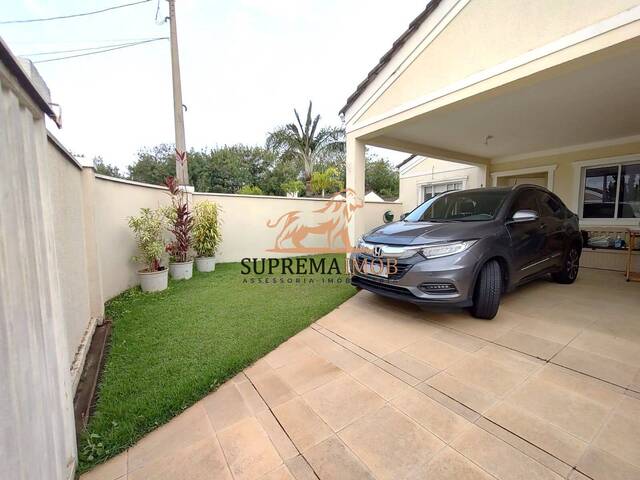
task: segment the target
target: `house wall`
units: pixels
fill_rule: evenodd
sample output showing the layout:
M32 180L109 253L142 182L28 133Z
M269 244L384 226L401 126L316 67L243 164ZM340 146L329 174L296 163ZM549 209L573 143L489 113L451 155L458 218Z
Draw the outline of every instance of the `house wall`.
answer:
M63 480L73 478L76 458L76 447L69 359L65 310L70 299L63 294L58 273L57 251L66 256L73 253L58 246L60 231L56 230L57 182L67 172L66 166L60 165L60 174L51 180L45 125L42 111L26 92L4 62L0 62L0 162L2 169L0 180L0 198L3 204L0 219L0 350L0 367L2 382L0 390L0 479L40 479ZM69 221L70 227L77 231L77 222Z
M422 199L420 195L420 190L424 184L441 182L449 180L463 182L463 188L476 188L484 186L484 173L481 168L448 161L425 157L410 168L400 172L399 200L403 205L405 212L410 211L421 203Z
M392 83L379 90L385 92L366 110L360 119L367 120L390 111L395 108L439 91L475 74L519 56L638 5L638 0L612 0L604 2L600 0L476 0L470 1L460 0L441 26L450 21L440 33L427 38L420 53L408 57ZM460 5L465 5L458 13L454 13Z

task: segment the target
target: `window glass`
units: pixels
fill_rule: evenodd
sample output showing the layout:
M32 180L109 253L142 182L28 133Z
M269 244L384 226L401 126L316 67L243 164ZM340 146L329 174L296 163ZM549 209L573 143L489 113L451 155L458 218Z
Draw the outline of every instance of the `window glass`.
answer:
M640 218L640 163L636 164L632 164L622 165L621 170L621 179L619 197L618 218Z
M462 182L450 182L448 183L440 183L424 185L422 188L423 192L423 201L428 200L439 194L443 193L447 191L458 190L462 190Z
M508 218L512 218L514 213L520 210L532 210L538 213L539 209L538 205L536 200L535 191L531 189L527 189L519 192L509 212Z
M411 222L432 221L436 222L467 221L484 221L493 219L498 211L508 193L507 190L463 190L449 193L430 199L418 207L407 216L404 220Z
M543 192L539 192L540 214L542 216L554 216L560 218L564 216L563 206L557 199L550 195Z
M583 194L583 218L613 218L615 210L615 196L617 188L618 165L614 166L591 168L587 169L585 175L585 182Z

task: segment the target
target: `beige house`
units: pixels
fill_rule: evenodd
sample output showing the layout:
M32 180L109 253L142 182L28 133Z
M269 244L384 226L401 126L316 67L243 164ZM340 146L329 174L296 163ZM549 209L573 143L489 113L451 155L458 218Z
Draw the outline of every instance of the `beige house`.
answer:
M485 176L484 169L476 166L463 164L444 160L417 155L412 155L396 166L399 172L399 201L403 204L403 208L407 212L437 194L451 190L458 190L481 187L485 186Z
M362 194L364 190L364 149L367 144L480 168L486 185L506 185L525 182L545 184L579 214L583 228L604 227L615 229L639 225L640 217L640 0L432 0L357 88L342 109L347 132L347 186ZM355 214L350 233L355 238L363 232L363 216Z

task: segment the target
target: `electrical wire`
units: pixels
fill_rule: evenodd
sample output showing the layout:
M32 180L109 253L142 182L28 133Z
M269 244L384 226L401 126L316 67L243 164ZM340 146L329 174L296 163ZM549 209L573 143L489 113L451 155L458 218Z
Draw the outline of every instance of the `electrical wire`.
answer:
M30 53L18 54L18 56L27 57L43 56L48 55L66 53L71 53L87 51L91 51L100 50L105 48L116 47L135 44L135 43L144 41L165 39L168 37L154 37L152 38L131 39L123 43L115 43L98 46L63 50L59 50L42 52L36 52ZM124 40L120 41L123 42Z
M75 14L71 14L67 15L51 17L30 19L10 20L0 21L0 24L17 24L39 22L56 20L67 19L86 16L96 14L102 13L118 9L150 2L151 0L141 0L139 1L110 7L99 10L92 11Z
M107 48L99 51L95 51L73 55L65 56L42 60L36 61L32 63L36 64L45 63L56 61L69 59L104 53L122 49L149 43L154 42L161 40L168 40L168 37L160 37L154 39L126 44L119 46L111 48Z

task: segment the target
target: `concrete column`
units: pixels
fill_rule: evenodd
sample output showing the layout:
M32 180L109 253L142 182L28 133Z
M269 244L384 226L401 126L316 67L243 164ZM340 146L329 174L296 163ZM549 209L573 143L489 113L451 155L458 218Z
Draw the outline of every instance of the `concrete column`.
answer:
M359 199L364 202L365 188L365 143L352 136L347 135L346 146L346 187L353 190ZM353 246L357 240L364 232L364 220L363 209L359 209L354 212L349 223L349 238Z
M82 172L82 179L83 199L82 204L84 225L85 243L85 256L87 268L87 277L89 296L91 317L95 319L98 325L102 324L104 317L104 299L100 259L98 249L98 243L95 216L95 170L93 166L84 166Z

